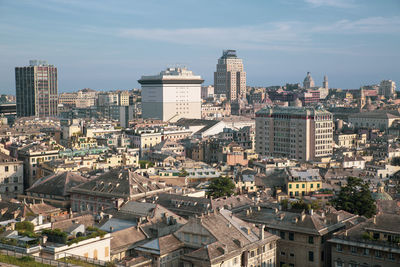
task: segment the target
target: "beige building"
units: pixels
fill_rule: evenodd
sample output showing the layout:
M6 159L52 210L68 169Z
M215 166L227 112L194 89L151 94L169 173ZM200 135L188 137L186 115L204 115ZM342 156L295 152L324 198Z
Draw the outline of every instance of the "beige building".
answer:
M94 90L87 88L86 88L77 92L76 105L77 108L86 108L91 107L96 105L97 97L97 92Z
M215 94L225 94L230 101L231 101L246 95L246 72L244 71L242 59L238 58L237 59L236 50L224 50L222 56L218 60L217 69L214 73L214 88Z
M311 210L308 214L303 211L302 213L287 211L282 211L259 206L252 209L248 209L234 214L244 221L255 224L263 224L269 232L280 237L277 243L277 264L272 266L297 266L318 267L331 266L329 257L330 247L326 241L335 232L344 228L346 223L357 223L358 215L354 215L346 212L333 210L329 212L322 212L318 214Z
M175 68L169 68L157 75L149 76L142 76L138 82L142 85L142 117L145 119L159 119L163 121L170 121L174 122L182 118L193 119L201 119L201 85L203 82L201 76L195 75L190 71L183 67L177 67Z
M328 242L331 244L331 266L340 267L351 267L356 266L365 267L369 266L378 267L394 267L400 266L400 248L398 240L400 239L399 227L400 221L400 216L396 214L378 214L372 218L356 225L347 230L343 230L334 235Z
M313 160L313 159L332 155L333 149L333 129L332 114L324 109L309 107L266 107L256 113L256 152L263 156L286 157L303 161Z
M18 195L23 193L23 162L16 159L0 151L0 194L6 196L10 197L14 197Z
M78 93L62 93L61 95L60 93L58 100L59 100L59 104L68 105L66 106L74 107L76 106L77 94Z
M214 211L214 213L197 218L193 218L185 225L174 234L187 247L194 248L191 252L184 254L181 258L184 267L197 266L230 266L234 267L245 266L276 266L276 243L279 238L269 233L264 231L264 227L257 228L250 224L245 222L234 216L227 210L222 209L219 211Z
M364 112L353 114L349 116L349 122L356 128L364 128L375 129L386 130L391 127L396 120L400 120L400 114L398 111L380 110L376 110L369 112Z
M394 81L390 80L382 80L379 86L379 95L382 96L383 96L388 99L389 98L395 98L396 96L396 85Z

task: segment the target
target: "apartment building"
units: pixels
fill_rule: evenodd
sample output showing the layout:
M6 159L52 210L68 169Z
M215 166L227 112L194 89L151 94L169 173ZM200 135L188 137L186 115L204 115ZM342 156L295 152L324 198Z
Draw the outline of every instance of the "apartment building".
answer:
M391 267L400 266L400 247L399 243L400 235L399 231L400 216L396 214L387 214L381 213L363 222L341 231L334 235L328 241L331 245L331 266L338 267L365 267L369 266L378 267Z
M273 107L269 106L256 112L256 152L263 156L287 157L303 161L313 160L317 158L331 156L333 151L333 124L332 119L333 115L329 112L321 108L307 107Z
M19 194L23 194L23 162L16 159L0 151L0 194L6 196L11 197L15 197Z

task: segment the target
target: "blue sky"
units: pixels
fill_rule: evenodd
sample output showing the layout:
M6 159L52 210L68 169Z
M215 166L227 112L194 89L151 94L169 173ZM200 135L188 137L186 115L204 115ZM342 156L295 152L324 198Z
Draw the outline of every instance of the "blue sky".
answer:
M59 92L76 90L87 87L100 90L125 89L139 87L137 81L141 75L155 74L169 65L184 64L205 79L205 84L212 84L217 59L224 49L235 49L244 61L248 84L263 86L300 82L304 79L306 72L310 71L317 84L321 84L324 74L328 75L331 87L346 88L357 88L362 85L376 83L383 79L393 79L400 86L400 0L268 0L262 1L194 0L176 1L129 0L123 1L77 0L0 0L0 93L15 93L14 67L27 65L30 59L43 59L59 68Z

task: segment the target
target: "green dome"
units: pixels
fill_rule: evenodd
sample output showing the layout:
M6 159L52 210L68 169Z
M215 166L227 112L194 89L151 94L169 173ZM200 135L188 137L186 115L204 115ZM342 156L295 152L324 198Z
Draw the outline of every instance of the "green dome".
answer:
M374 199L377 200L393 200L391 196L388 193L384 192L377 192L372 194Z

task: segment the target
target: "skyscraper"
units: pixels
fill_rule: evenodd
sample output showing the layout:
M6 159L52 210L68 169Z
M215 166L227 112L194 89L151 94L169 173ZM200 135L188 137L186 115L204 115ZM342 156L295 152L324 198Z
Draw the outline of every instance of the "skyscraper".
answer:
M41 117L49 117L57 115L58 93L57 74L57 67L50 65L45 61L31 60L29 66L15 68L16 88L17 112L18 117L34 116Z
M201 85L203 81L200 76L194 75L193 72L181 67L177 67L175 68L169 68L158 75L150 76L142 76L138 82L142 85L142 114L143 118L150 118L159 119L165 121L176 121L182 118L201 119Z
M226 94L227 98L232 101L246 94L246 72L244 71L242 59L238 58L237 59L236 50L224 50L222 56L218 60L217 69L214 75L214 86L215 94Z

